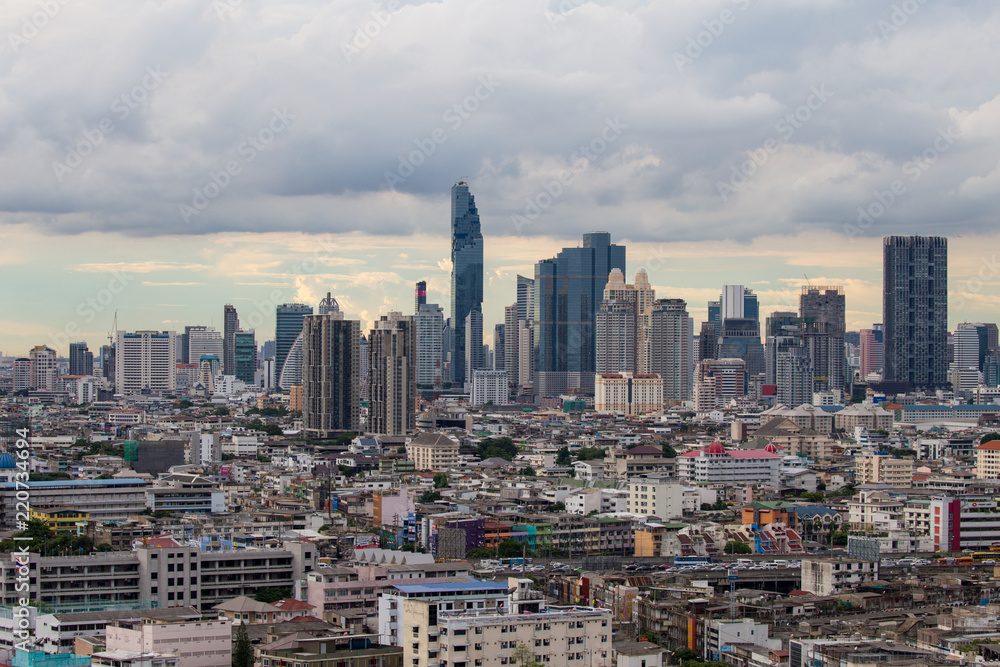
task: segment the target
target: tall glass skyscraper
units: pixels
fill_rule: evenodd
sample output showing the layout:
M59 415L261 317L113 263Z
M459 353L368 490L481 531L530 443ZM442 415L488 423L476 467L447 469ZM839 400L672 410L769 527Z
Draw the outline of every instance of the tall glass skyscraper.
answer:
M892 236L883 238L883 253L884 381L901 384L914 388L942 388L948 382L947 305L947 237Z
M534 331L535 373L536 392L543 396L559 394L573 388L593 389L593 378L596 367L596 316L610 272L616 268L624 272L626 263L626 247L611 244L611 235L606 232L584 234L582 247L563 249L555 258L539 261L535 266L534 299L535 304Z
M463 383L466 378L466 353L467 337L465 329L467 320L472 310L481 312L483 297L483 238L481 232L479 214L466 182L458 182L451 190L452 279L451 286L451 319L452 325L450 366L452 382ZM472 341L473 345L482 346L482 333L480 328L478 341Z
M313 313L312 307L305 304L294 303L278 305L276 311L275 356L275 381L278 382L286 359L296 339L302 331L304 317Z

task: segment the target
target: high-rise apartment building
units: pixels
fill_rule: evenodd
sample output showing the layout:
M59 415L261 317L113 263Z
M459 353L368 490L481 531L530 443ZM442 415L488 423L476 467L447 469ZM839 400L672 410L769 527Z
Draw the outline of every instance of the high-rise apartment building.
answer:
M115 351L114 345L110 344L101 347L101 367L102 373L108 388L114 390L115 386L115 372L116 368Z
M506 405L509 401L509 380L505 370L478 370L474 372L470 401L471 406L477 407L488 404L497 405Z
M257 350L254 330L240 331L234 333L234 362L233 375L248 385L254 384L257 367Z
M57 382L58 374L57 354L55 350L43 345L33 347L29 352L30 366L30 387L37 390L48 391L55 391Z
M224 375L235 375L235 339L236 333L240 330L238 314L236 308L232 305L228 304L224 306L223 321L223 346L222 363Z
M417 340L417 356L416 381L419 385L440 386L444 380L443 374L444 366L443 356L444 352L442 335L444 326L444 320L443 309L437 304L424 303L419 304L415 317L415 325Z
M604 289L603 297L605 301L615 300L632 304L635 315L635 348L633 365L637 373L650 373L649 348L649 339L650 315L655 299L655 292L650 285L647 272L643 269L639 270L636 275L634 284L625 284L624 275L619 269L613 269L609 275L607 284Z
M89 349L86 342L78 342L69 344L69 375L93 375L94 368L93 364L94 360L93 354Z
M125 395L140 393L144 391L159 392L173 392L176 386L176 360L175 335L173 331L139 331L133 332L117 331L115 346L115 376L116 392Z
M482 339L483 339L483 315L481 310L477 308L469 311L463 328L466 336L465 353L465 361L463 365L466 371L465 383L471 383L474 371L486 369L487 365L484 354Z
M596 318L596 373L631 373L636 371L636 359L637 327L636 304L630 301L606 299L599 306Z
M776 402L792 407L796 407L803 404L811 404L813 399L814 383L813 363L808 348L801 346L789 346L776 352L776 372L775 383L777 387Z
M280 382L281 375L284 369L285 362L296 339L303 330L303 319L314 312L310 305L298 303L278 305L276 309L275 356L276 382Z
M201 358L205 356L216 356L221 361L224 356L224 340L223 333L216 330L212 327L204 326L190 326L185 328L188 350L188 363L200 363Z
M418 397L416 388L417 344L414 317L392 312L381 317L369 334L368 340L369 392L368 431L382 435L405 435L415 432Z
M837 286L827 287L803 286L800 295L800 314L804 346L809 350L814 376L814 391L840 391L844 389L846 370L845 339L846 325L846 303L843 289Z
M474 344L482 345L482 329L481 324L477 344L474 336L467 335L466 328L470 314L475 311L479 312L481 321L483 294L483 237L481 232L480 221L474 198L465 182L459 182L451 189L451 232L452 244L451 319L452 327L450 365L452 382L463 383L471 378L471 372L467 372L466 365L468 354L467 345ZM481 357L481 351L475 351L475 358Z
M16 359L13 363L13 388L14 392L31 389L31 371L32 363L30 359L25 357Z
M693 337L693 321L688 314L685 301L681 299L659 299L654 302L650 310L650 321L648 334L649 348L649 370L662 379L664 400L675 403L690 398L692 389Z
M914 388L942 388L948 382L947 339L947 239L943 237L891 236L883 238L883 269L884 381L897 383Z
M304 315L302 319L302 402L303 426L306 431L324 436L337 431L358 431L360 427L360 407L361 401L359 344L361 339L360 322L356 320L345 320L340 312L331 312L321 315Z
M506 362L505 358L506 350L506 340L507 336L505 323L499 323L494 326L493 347L493 359L492 370L506 371Z
M634 374L630 372L622 373L596 373L595 378L595 410L599 412L614 412L629 416L662 413L664 402L664 390L662 378L655 374Z
M870 373L881 373L883 365L883 333L881 324L877 324L871 329L861 329L860 334L860 360L859 367L861 379L865 380Z
M418 313L421 305L427 304L427 288L426 281L420 281L415 284L414 305L414 314Z
M738 398L746 395L748 386L747 365L743 359L733 358L721 358L700 361L697 371L694 392L695 409L700 412L711 410L733 398Z
M518 343L519 325L517 303L504 308L504 370L507 372L510 383L517 384L517 371L519 363L519 347Z
M596 314L609 275L614 268L624 271L626 262L626 248L611 243L611 236L607 231L584 234L582 247L564 249L554 258L543 260L535 264L534 298L535 302L534 334L535 388L538 395L547 396L559 394L575 388L592 389L596 362Z

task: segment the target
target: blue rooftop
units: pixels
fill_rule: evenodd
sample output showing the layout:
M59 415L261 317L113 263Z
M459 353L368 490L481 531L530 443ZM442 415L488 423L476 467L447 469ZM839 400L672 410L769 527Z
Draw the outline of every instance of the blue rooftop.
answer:
M144 480L139 478L122 478L124 479L84 480L65 480L43 481L31 481L27 482L29 488L35 488L39 489L50 488L59 488L115 486L124 486L140 484L145 485L148 483ZM0 484L0 488L8 489L15 488L16 484L12 482Z
M14 457L8 453L0 453L0 469L13 469L17 467Z
M417 584L397 584L393 587L404 593L414 594L425 593L470 592L505 592L509 589L506 583L487 581L481 581L470 578L467 582L437 582Z

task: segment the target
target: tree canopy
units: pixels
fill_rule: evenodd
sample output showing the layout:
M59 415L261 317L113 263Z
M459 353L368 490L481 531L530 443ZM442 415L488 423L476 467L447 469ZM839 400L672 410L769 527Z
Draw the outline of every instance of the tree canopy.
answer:
M485 460L491 458L501 458L512 462L518 454L518 449L510 437L502 437L500 438L488 438L481 441L478 447L478 453L480 460Z
M726 554L752 554L753 552L752 548L746 542L731 540L725 546L724 550Z

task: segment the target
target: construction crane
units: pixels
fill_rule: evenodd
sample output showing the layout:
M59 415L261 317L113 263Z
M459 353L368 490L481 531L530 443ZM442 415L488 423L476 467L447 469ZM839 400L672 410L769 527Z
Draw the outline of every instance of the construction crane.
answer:
M812 289L813 287L807 275L805 273L803 274L808 288Z
M117 308L114 314L114 316L111 330L108 333L108 340L110 345L114 345L117 329Z

